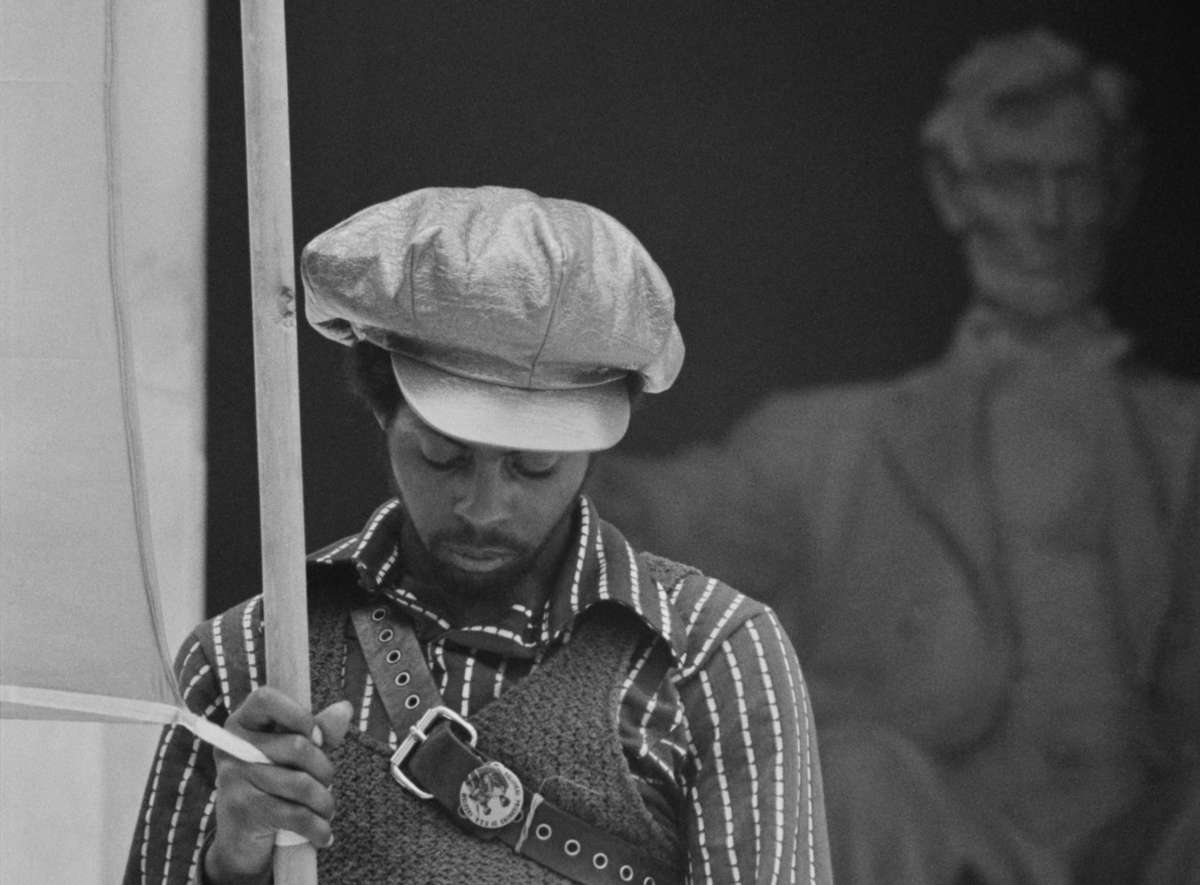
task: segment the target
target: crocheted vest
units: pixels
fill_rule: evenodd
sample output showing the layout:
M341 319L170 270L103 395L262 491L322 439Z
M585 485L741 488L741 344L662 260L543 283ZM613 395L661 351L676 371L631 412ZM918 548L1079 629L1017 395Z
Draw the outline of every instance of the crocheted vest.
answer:
M620 605L602 602L588 611L577 624L571 642L557 649L530 675L471 717L481 751L505 763L525 783L565 810L661 858L680 858L680 838L657 822L645 806L624 756L618 730L621 684L630 671L632 652L646 624ZM329 753L337 768L334 790L337 801L334 845L318 853L320 881L363 883L560 883L568 880L496 841L487 841L461 830L437 803L417 799L394 782L388 767L392 748L353 730L342 745ZM322 593L309 600L314 709L341 698L340 678L346 649L346 603L322 602Z

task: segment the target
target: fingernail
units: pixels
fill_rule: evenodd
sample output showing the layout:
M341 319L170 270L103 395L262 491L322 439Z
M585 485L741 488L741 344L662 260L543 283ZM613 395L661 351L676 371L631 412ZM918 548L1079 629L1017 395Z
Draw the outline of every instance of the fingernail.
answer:
M331 832L327 841L322 847L327 848L331 846L334 842L334 836Z
M314 726L311 736L312 742L319 747L323 746L323 735L319 726Z

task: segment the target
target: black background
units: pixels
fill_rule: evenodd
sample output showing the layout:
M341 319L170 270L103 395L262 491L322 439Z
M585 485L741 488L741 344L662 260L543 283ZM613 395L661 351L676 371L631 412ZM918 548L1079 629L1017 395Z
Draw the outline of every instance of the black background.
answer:
M894 374L938 355L963 304L965 277L955 243L938 227L920 176L916 137L948 67L980 37L1041 22L1127 69L1142 83L1140 111L1151 138L1143 196L1117 251L1105 301L1118 323L1136 333L1146 360L1186 375L1200 376L1200 307L1195 276L1200 265L1198 42L1181 3L885 2L510 2L342 0L288 4L287 13L295 248L358 209L423 186L502 184L591 203L620 219L641 239L672 281L689 358L674 389L648 402L621 447L664 453L696 439L717 438L769 389ZM209 462L208 607L214 612L258 590L259 561L239 5L226 0L209 4L208 449ZM311 548L355 530L388 491L375 425L344 393L340 349L304 327L299 336L307 534Z

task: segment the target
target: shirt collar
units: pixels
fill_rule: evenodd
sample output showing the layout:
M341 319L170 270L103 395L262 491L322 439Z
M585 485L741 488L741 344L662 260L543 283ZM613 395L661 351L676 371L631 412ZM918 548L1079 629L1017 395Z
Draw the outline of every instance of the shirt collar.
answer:
M454 625L399 584L401 572L399 537L405 517L401 501L395 497L377 508L361 531L312 553L309 560L320 563L348 562L354 566L365 591L384 595L413 616L420 634L442 636L459 644L512 657L538 657L552 643L567 636L581 614L600 602L613 602L634 611L649 628L664 639L678 660L682 660L686 645L685 627L670 600L673 589L654 579L620 531L600 518L594 505L582 495L577 504L571 548L543 609L539 613L517 603L494 623Z

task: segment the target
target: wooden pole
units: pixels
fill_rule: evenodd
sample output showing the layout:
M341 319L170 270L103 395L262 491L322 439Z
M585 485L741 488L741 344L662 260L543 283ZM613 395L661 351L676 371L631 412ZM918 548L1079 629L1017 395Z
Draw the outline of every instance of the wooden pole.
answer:
M241 0L253 326L265 640L268 659L267 681L309 709L310 696L296 330L296 321L284 0ZM312 844L284 835L276 843L273 880L284 885L316 883L316 856Z

